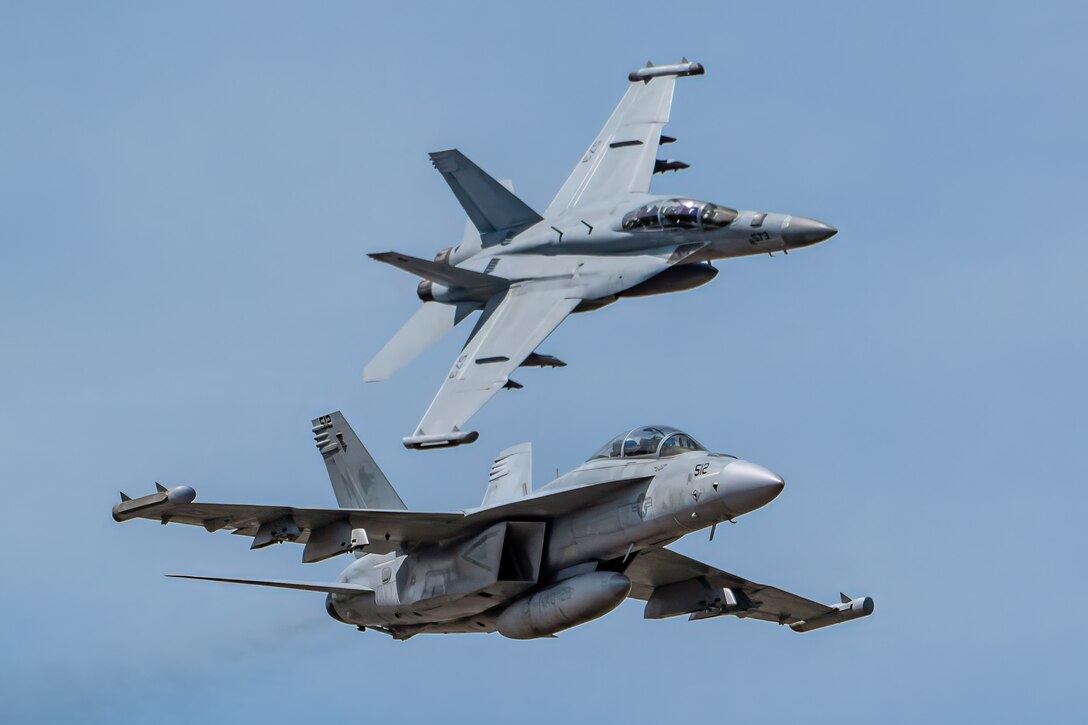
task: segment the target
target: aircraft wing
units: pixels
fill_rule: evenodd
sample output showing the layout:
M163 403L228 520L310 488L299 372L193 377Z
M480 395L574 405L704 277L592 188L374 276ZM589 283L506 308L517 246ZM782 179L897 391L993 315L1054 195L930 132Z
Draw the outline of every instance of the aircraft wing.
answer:
M571 513L628 487L648 484L650 477L613 479L592 485L554 490L546 489L496 505L488 505L475 509L450 512L417 512L397 509L311 508L194 502L196 492L184 485L133 499L123 495L122 501L113 507L113 518L119 522L141 518L168 524L177 523L204 527L208 531L230 530L235 534L253 537L252 549L284 542L306 544L302 561L310 563L358 549L373 553L383 553L410 548L413 543L433 543L467 535L504 520L544 520ZM352 540L356 529L365 530L366 541Z
M717 589L725 588L742 591L751 600L750 608L742 614L746 617L785 624L795 624L837 614L838 608L819 603L771 586L750 581L664 548L641 550L624 572L633 582L630 597L648 601L656 588L701 578Z
M463 532L464 512L432 513L397 510L335 508L303 508L238 504L202 503L172 501L166 491L135 499L124 500L113 509L115 521L123 521L135 518L202 526L208 531L230 530L235 534L254 537L251 548L260 548L274 543L289 542L306 544L303 561L312 562L348 551L352 529L364 529L369 539L366 551L384 553L420 541L435 541Z
M677 75L692 75L695 64L674 66L675 73L636 78L635 73L627 91L600 132L544 213L545 218L553 218L570 209L616 198L629 193L648 193L655 165L663 127L668 123Z
M509 376L574 309L582 300L570 288L546 287L531 282L512 285L508 290L491 298L469 339L418 426L415 435L404 439L405 446L412 448L440 447L475 441L475 433L463 432L461 428L494 394L508 384Z

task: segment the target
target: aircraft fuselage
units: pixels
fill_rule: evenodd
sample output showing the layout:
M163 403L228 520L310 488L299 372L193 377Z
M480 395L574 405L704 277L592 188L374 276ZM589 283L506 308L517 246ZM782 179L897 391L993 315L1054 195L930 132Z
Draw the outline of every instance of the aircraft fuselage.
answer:
M539 494L621 480L646 478L646 483L626 488L576 512L545 520L522 519L499 523L467 539L386 554L366 554L341 573L340 581L374 588L374 592L353 596L330 594L327 603L330 614L341 621L359 626L380 626L401 637L421 632L494 632L499 614L511 601L562 580L598 570L599 562L622 561L648 546L661 546L687 534L745 514L770 502L783 489L783 480L763 467L722 454L691 452L666 458L593 460L543 487ZM543 549L538 570L516 579L490 565L497 555L498 538L511 535L532 538L537 532ZM512 533L508 526L523 527Z
M624 217L640 206L662 205L677 197L628 195L622 202L584 209L552 219L545 219L508 240L488 243L467 242L439 255L451 264L472 271L493 274L516 283L530 280L567 287L586 300L611 299L676 265L697 264L719 259L785 251L813 244L833 236L835 229L815 220L788 214L727 210L737 216L722 228L705 228L697 224L692 228L672 227L624 229ZM454 303L474 300L468 291L434 284L428 293L435 301ZM657 258L659 263L647 262L647 258Z

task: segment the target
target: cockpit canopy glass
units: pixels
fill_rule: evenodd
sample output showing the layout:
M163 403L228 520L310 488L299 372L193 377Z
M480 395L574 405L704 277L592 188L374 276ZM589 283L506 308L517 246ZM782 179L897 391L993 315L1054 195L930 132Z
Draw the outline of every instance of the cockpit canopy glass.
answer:
M678 432L667 437L662 443L657 454L661 457L671 456L694 451L703 451L707 450L691 437L685 433Z
M613 458L626 458L656 456L670 456L693 451L703 451L707 450L692 437L678 429L666 426L645 426L617 436L592 456L590 460Z
M627 214L623 217L622 227L625 231L648 230L660 230L661 226L658 214L659 210L657 203L645 205L634 211Z
M670 199L664 201L647 204L625 215L622 221L622 230L627 231L657 230L664 229L699 229L714 230L727 226L738 217L738 212L730 208L690 199Z

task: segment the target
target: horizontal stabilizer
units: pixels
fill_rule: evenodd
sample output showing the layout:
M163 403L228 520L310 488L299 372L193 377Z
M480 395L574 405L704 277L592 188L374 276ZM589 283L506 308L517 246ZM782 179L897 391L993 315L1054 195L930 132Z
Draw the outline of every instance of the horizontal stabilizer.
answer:
M374 591L370 588L359 585L344 583L321 583L274 580L257 580L187 575L167 574L171 578L175 578L232 583L311 591L349 595L354 595Z
M478 307L470 303L451 305L434 302L425 302L421 308L408 320L364 369L364 381L369 382L385 380L416 358L421 352L436 342Z
M447 150L430 154L431 161L446 181L471 220L480 233L484 246L501 241L541 221L542 217L502 184L487 174L458 150Z
M417 276L449 287L462 288L485 299L508 288L509 281L501 277L464 269L447 264L417 258L394 252L368 254L372 259L392 265Z

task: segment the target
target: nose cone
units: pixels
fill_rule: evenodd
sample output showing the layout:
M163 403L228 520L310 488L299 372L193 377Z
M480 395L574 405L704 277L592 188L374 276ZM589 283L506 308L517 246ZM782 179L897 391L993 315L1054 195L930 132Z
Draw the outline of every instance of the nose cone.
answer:
M723 498L727 507L738 515L758 509L773 500L784 489L784 481L780 476L761 466L744 460L736 460L725 467L721 476L723 485Z
M782 235L785 244L791 247L797 247L815 244L830 238L837 233L837 229L825 223L812 219L796 216L792 216L783 224Z

